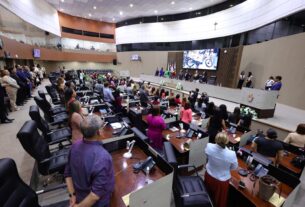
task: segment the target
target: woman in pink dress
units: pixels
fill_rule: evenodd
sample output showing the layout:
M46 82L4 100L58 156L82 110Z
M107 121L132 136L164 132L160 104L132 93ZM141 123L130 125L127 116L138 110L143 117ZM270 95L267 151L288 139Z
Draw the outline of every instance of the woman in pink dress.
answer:
M185 123L190 124L192 120L192 110L191 110L189 102L186 102L184 107L181 108L180 117L181 117L181 121Z
M163 144L163 139L162 132L166 127L166 125L163 119L160 115L160 107L154 105L152 109L152 114L149 114L147 118L148 129L147 134L147 135L150 140L152 148L153 147L157 149L162 150Z
M72 133L72 143L74 143L78 140L83 139L83 135L80 128L80 124L83 120L84 118L81 112L81 106L80 102L75 100L69 104L69 123Z

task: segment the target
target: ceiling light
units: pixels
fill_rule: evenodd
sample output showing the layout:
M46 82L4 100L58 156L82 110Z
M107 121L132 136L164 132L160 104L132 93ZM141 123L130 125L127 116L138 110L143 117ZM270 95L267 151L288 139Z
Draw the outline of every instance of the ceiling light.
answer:
M303 24L300 26L304 27L305 25Z
M64 11L63 7L62 9L61 7L60 11Z
M93 6L93 9L96 10L98 8L95 6Z
M172 1L171 4L174 5L175 3L175 1Z
M115 21L115 18L112 18L112 21Z
M123 11L121 11L118 13L122 16L123 15Z
M190 7L189 10L192 10L194 8Z
M134 5L132 4L128 5L132 8Z
M93 16L90 14L92 13L87 14L89 15L89 17Z
M159 12L156 10L154 10L154 13L157 14Z
M61 0L61 2L64 2L64 0Z
M230 7L233 7L235 5L231 4Z

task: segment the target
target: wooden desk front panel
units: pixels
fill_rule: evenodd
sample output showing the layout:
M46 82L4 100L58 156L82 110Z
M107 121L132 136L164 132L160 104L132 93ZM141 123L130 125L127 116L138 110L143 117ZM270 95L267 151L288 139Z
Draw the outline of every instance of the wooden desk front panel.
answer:
M139 147L135 146L132 152L133 155L131 159L127 159L122 156L128 150L124 149L118 150L111 153L113 161L114 170L115 176L115 189L112 195L111 202L111 207L125 207L122 197L134 191L138 190L142 188L146 185L145 182L145 175L142 171L137 174L133 172L133 167L131 166L141 160L146 160L147 156ZM150 172L149 179L154 180L154 181L159 179L165 175L165 173L161 171L159 167L155 166L154 170Z

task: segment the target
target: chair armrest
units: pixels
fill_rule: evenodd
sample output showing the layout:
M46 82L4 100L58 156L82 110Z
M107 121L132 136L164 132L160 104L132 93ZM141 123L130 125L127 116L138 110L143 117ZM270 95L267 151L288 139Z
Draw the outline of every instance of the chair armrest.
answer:
M44 189L37 191L36 192L37 195L44 194L42 193L47 193L61 188L65 188L68 186L65 184L61 184L53 187L47 188L49 189Z
M60 157L64 155L68 155L68 153L62 153L64 154L59 154L45 159L40 162L42 164L48 162L53 159L58 158L56 157Z
M55 141L49 142L48 141L48 145L51 145L63 142L64 141L69 141L70 140L69 137L64 137Z

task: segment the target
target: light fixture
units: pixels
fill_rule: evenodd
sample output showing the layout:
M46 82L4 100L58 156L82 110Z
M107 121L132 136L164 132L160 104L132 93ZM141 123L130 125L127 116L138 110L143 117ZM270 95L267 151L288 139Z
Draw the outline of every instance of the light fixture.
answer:
M95 6L93 6L93 9L96 10L98 8Z
M303 24L300 26L304 27L305 25Z
M112 19L113 23L115 20L114 16Z
M233 7L235 5L231 4L230 7Z
M61 2L64 2L64 0L61 0Z
M132 4L128 5L132 8L134 5Z
M171 4L174 5L175 3L175 1L172 1Z
M190 7L189 10L192 10L194 8Z
M64 11L64 9L62 8L60 8L60 11Z
M92 16L90 12L88 15L90 18Z
M154 10L154 13L157 14L158 12L158 10Z
M123 11L121 11L118 13L122 16L123 15Z

